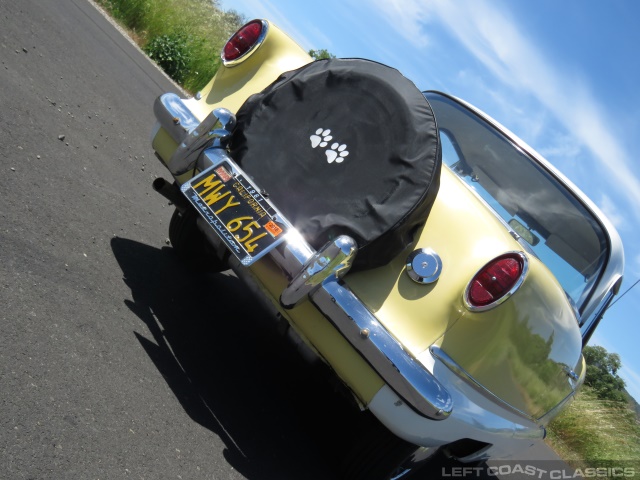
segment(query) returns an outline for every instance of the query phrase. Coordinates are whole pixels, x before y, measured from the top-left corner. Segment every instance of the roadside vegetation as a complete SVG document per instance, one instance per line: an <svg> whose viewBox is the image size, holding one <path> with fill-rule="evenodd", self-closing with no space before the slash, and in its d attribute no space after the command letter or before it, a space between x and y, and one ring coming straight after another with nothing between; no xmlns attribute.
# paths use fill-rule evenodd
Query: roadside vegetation
<svg viewBox="0 0 640 480"><path fill-rule="evenodd" d="M228 39L247 19L233 10L225 11L221 9L217 0L94 0L103 8L124 28L129 32L131 37L163 70L186 90L193 93L204 87L219 68L221 48Z"/></svg>
<svg viewBox="0 0 640 480"><path fill-rule="evenodd" d="M336 58L336 56L327 50L326 49L322 49L316 50L312 49L308 51L308 54L315 60L329 59Z"/></svg>
<svg viewBox="0 0 640 480"><path fill-rule="evenodd" d="M640 425L635 411L625 402L599 399L596 393L592 388L585 386L570 405L549 425L547 442L560 457L576 468L616 468L633 467L636 473L640 475Z"/></svg>
<svg viewBox="0 0 640 480"><path fill-rule="evenodd" d="M127 31L130 37L177 83L189 92L194 93L202 89L215 74L221 63L220 56L221 49L226 42L248 19L234 10L223 10L220 6L219 0L93 0L99 5ZM316 60L335 58L327 49L309 50L309 55Z"/></svg>
<svg viewBox="0 0 640 480"><path fill-rule="evenodd" d="M636 473L640 474L640 423L637 412L637 402L624 391L625 383L617 374L621 364L619 356L598 346L592 347L586 346L584 352L587 368L585 383L573 402L549 425L547 442L559 456L576 468L634 468Z"/></svg>

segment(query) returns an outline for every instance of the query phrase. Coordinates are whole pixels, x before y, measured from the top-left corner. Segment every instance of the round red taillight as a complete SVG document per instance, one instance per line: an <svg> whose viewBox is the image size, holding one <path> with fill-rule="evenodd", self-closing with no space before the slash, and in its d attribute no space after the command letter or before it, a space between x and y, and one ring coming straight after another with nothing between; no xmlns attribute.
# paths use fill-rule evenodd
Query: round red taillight
<svg viewBox="0 0 640 480"><path fill-rule="evenodd" d="M519 286L522 282L526 269L526 257L520 253L509 253L496 258L484 266L472 279L467 288L465 298L467 305L472 309L481 310L490 308L500 303L508 298Z"/></svg>
<svg viewBox="0 0 640 480"><path fill-rule="evenodd" d="M258 46L263 39L266 31L266 23L261 20L253 20L242 27L228 40L223 49L222 59L225 64L231 63L239 59Z"/></svg>

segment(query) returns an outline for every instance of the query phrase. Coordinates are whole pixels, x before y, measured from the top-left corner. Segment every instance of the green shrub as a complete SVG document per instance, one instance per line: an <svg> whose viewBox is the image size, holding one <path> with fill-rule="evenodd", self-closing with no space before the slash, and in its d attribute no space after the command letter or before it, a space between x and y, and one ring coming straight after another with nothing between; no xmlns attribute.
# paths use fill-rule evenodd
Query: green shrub
<svg viewBox="0 0 640 480"><path fill-rule="evenodd" d="M123 26L129 30L135 40L165 71L188 91L195 92L204 87L216 72L220 64L220 52L225 42L247 19L233 10L225 11L221 9L219 0L95 0L101 5ZM175 50L179 55L173 55Z"/></svg>
<svg viewBox="0 0 640 480"><path fill-rule="evenodd" d="M189 44L183 35L161 35L153 38L144 48L145 52L174 80L179 83L183 82L189 72L189 66L191 59Z"/></svg>

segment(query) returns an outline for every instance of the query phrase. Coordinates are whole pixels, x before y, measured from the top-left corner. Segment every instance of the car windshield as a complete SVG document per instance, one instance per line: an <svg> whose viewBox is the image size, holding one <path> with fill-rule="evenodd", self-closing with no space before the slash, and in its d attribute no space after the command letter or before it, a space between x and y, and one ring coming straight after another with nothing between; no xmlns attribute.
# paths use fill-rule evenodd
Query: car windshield
<svg viewBox="0 0 640 480"><path fill-rule="evenodd" d="M426 96L433 108L441 135L443 162L490 206L519 237L520 243L543 262L554 274L575 306L581 311L608 258L608 242L602 227L580 200L560 181L492 124L452 98L429 91Z"/></svg>

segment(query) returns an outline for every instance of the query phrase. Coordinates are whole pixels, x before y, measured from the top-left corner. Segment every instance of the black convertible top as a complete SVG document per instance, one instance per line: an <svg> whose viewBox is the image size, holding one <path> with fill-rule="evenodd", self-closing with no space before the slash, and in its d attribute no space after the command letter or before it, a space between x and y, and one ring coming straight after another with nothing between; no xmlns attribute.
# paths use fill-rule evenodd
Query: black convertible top
<svg viewBox="0 0 640 480"><path fill-rule="evenodd" d="M314 62L300 69L285 73L261 93L251 96L240 109L237 116L238 123L230 145L231 154L314 248L319 249L328 241L342 234L351 235L360 247L354 268L371 268L387 263L411 242L415 229L426 220L439 186L441 155L437 126L430 104L413 83L396 70L375 62L359 59L331 59Z"/></svg>

